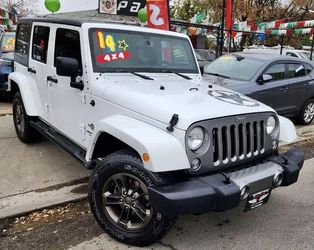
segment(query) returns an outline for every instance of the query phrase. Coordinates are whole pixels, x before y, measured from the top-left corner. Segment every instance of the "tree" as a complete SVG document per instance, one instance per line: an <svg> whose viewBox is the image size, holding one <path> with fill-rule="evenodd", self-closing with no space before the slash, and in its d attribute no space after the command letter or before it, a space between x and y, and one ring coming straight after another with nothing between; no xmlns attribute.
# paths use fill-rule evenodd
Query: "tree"
<svg viewBox="0 0 314 250"><path fill-rule="evenodd" d="M284 0L286 1L278 0L233 0L233 14L234 18L241 21L254 20L261 22L268 21L272 21L283 18L289 21L294 21L314 19L314 0ZM172 17L183 20L187 20L194 16L198 11L204 11L210 16L213 23L218 23L221 21L223 0L203 0L199 1L195 0L174 0L171 9Z"/></svg>
<svg viewBox="0 0 314 250"><path fill-rule="evenodd" d="M4 6L4 8L11 12L16 13L21 17L24 17L31 14L34 14L34 11L37 0L2 0L2 6Z"/></svg>

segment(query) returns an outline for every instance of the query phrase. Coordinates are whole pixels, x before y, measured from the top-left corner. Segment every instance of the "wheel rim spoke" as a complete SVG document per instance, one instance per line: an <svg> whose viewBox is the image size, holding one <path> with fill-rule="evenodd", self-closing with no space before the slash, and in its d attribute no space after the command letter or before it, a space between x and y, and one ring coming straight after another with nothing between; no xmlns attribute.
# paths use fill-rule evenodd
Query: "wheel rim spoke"
<svg viewBox="0 0 314 250"><path fill-rule="evenodd" d="M105 213L111 220L124 229L133 230L137 230L142 228L146 226L150 221L152 216L152 212L151 207L149 200L148 189L144 182L138 178L130 174L125 173L121 174L116 174L110 177L105 183L102 190L103 210Z"/></svg>
<svg viewBox="0 0 314 250"><path fill-rule="evenodd" d="M314 103L310 103L306 108L304 112L304 121L308 123L311 122L312 118L313 120L314 114Z"/></svg>

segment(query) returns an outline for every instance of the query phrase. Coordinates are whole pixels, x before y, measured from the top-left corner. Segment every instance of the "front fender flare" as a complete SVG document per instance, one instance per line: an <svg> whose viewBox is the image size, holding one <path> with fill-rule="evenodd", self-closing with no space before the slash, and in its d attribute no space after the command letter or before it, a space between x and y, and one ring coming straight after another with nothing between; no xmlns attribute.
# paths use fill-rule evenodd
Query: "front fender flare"
<svg viewBox="0 0 314 250"><path fill-rule="evenodd" d="M288 119L284 117L280 116L278 116L280 125L280 130L279 141L282 143L291 143L297 139L297 135L295 127L293 123Z"/></svg>
<svg viewBox="0 0 314 250"><path fill-rule="evenodd" d="M95 128L98 132L92 136L91 143L86 155L86 160L90 161L98 138L102 132L107 133L125 143L138 152L142 159L143 153L148 153L150 158L148 162L143 162L145 168L150 171L155 172L163 172L181 170L191 168L184 148L177 138L170 133L167 132L135 119L121 115L115 115L99 121Z"/></svg>
<svg viewBox="0 0 314 250"><path fill-rule="evenodd" d="M8 84L8 90L10 91L12 87L12 81L13 81L18 85L23 101L24 105L27 115L32 116L40 116L43 112L42 108L39 94L37 88L36 82L32 79L18 72L14 72L9 75Z"/></svg>

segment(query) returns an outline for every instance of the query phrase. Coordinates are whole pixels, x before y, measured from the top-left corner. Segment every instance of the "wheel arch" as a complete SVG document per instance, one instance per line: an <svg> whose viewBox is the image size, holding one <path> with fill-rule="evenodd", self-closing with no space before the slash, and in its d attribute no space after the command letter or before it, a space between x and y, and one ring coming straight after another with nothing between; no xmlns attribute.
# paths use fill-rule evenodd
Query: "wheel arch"
<svg viewBox="0 0 314 250"><path fill-rule="evenodd" d="M122 141L117 138L106 132L101 132L98 137L92 154L92 159L94 160L96 159L105 157L113 153L124 149L128 149L134 151L134 154L135 152L140 159L141 157L136 150ZM109 147L105 146L109 144L110 145Z"/></svg>
<svg viewBox="0 0 314 250"><path fill-rule="evenodd" d="M166 172L186 169L191 168L184 148L177 138L171 134L141 121L122 115L115 115L104 119L97 123L95 129L99 132L95 132L92 137L86 155L86 160L90 161L96 158L92 158L105 152L103 154L107 154L111 152L115 149L129 148L137 152L141 159L145 168L150 171L155 172ZM145 153L149 155L149 160L144 161L143 156ZM110 143L113 143L113 149L111 147ZM104 140L109 138L109 142ZM109 149L104 149L105 147Z"/></svg>

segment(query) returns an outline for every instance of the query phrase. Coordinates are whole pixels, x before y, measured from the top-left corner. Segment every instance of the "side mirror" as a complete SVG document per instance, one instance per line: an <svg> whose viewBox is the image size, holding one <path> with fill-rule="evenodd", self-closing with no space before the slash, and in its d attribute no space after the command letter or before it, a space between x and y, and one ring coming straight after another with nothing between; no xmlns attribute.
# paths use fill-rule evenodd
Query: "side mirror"
<svg viewBox="0 0 314 250"><path fill-rule="evenodd" d="M82 90L84 89L84 85L83 81L77 82L76 83L76 79L80 74L80 67L79 62L76 58L64 57L57 57L56 60L56 65L57 75L69 77L71 77L71 81L70 85L73 89L74 88Z"/></svg>
<svg viewBox="0 0 314 250"><path fill-rule="evenodd" d="M267 74L262 74L264 75L260 76L258 80L257 79L258 83L263 84L271 81L273 78L271 75Z"/></svg>
<svg viewBox="0 0 314 250"><path fill-rule="evenodd" d="M78 77L80 72L79 68L79 64L78 60L74 58L64 57L57 57L56 59L56 63L57 75L71 77Z"/></svg>

